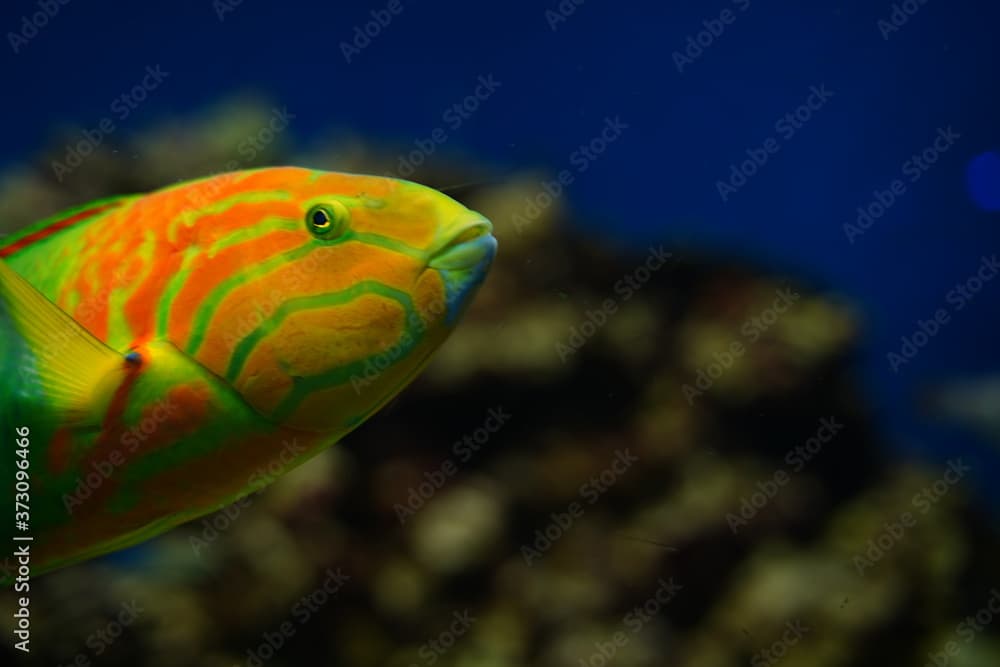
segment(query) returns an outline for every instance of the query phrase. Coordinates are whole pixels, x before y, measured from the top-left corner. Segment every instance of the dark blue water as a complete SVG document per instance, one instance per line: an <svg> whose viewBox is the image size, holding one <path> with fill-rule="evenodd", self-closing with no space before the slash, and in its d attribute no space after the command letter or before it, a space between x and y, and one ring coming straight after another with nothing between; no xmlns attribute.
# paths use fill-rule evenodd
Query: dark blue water
<svg viewBox="0 0 1000 667"><path fill-rule="evenodd" d="M442 125L443 112L475 90L479 77L492 75L500 87L450 135L440 151L468 151L503 171L529 165L573 172L568 198L574 211L599 233L637 243L663 238L745 258L847 295L865 314L863 379L896 446L942 460L958 453L988 459L991 451L956 428L926 420L915 407L919 390L950 376L999 372L1000 280L988 283L959 310L949 291L978 271L982 256L1000 252L1000 157L1000 115L997 36L1000 6L986 1L903 3L893 19L893 3L884 1L785 3L761 2L628 3L587 0L550 27L556 2L456 3L408 2L348 64L340 44L388 3L321 3L242 1L220 19L212 2L118 4L70 0L15 54L8 34L0 48L3 79L3 160L14 165L39 149L59 123L96 126L116 98L140 81L147 66L159 66L170 75L118 127L126 133L167 116L195 111L235 91L260 91L294 113L293 132L302 142L335 125L407 145ZM887 357L941 308L949 319L913 359L893 371ZM582 159L577 149L599 135L609 117L628 127L599 155ZM1 9L0 30L18 32L39 4L14 0ZM859 205L882 214L857 227ZM981 481L999 471L994 463L979 468Z"/></svg>

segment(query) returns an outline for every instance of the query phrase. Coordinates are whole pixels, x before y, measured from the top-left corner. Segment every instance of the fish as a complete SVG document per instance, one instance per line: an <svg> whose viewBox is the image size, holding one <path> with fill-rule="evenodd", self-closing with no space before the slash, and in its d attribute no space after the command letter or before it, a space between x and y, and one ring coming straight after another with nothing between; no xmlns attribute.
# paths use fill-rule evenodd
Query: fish
<svg viewBox="0 0 1000 667"><path fill-rule="evenodd" d="M453 330L486 277L498 248L489 219L428 186L389 177L330 172L294 167L272 167L221 174L177 184L150 193L104 199L61 213L0 241L0 412L3 428L0 486L7 543L29 548L31 577L131 546L232 503L260 489L343 438L379 410L417 376Z"/></svg>

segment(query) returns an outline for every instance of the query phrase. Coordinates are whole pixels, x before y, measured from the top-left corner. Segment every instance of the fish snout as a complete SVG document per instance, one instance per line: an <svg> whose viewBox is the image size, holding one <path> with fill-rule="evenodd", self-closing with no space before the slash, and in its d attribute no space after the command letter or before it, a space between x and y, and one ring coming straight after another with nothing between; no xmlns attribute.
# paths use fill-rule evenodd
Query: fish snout
<svg viewBox="0 0 1000 667"><path fill-rule="evenodd" d="M440 238L429 251L428 267L444 271L460 271L491 263L496 252L497 242L494 236L492 223L480 214L469 211L449 223Z"/></svg>

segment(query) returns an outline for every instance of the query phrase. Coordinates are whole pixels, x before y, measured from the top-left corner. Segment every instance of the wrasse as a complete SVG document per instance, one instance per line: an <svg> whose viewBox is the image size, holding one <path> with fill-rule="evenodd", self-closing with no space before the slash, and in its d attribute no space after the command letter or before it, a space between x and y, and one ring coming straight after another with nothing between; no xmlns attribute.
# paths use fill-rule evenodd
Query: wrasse
<svg viewBox="0 0 1000 667"><path fill-rule="evenodd" d="M0 496L6 544L15 536L31 536L31 573L37 574L129 546L236 501L275 479L260 470L286 472L334 443L363 422L413 380L448 335L486 275L497 248L489 221L438 191L402 180L283 167L237 172L184 183L149 194L102 200L45 220L0 243Z"/></svg>

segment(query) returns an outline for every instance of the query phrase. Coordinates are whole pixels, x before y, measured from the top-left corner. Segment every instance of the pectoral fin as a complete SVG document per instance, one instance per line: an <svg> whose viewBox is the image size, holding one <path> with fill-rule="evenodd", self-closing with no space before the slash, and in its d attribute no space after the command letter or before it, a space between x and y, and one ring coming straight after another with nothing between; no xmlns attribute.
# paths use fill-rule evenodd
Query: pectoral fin
<svg viewBox="0 0 1000 667"><path fill-rule="evenodd" d="M15 354L14 366L21 377L7 379L23 389L40 390L52 408L64 416L68 424L99 424L102 412L101 407L110 386L117 386L126 371L126 358L101 342L69 315L48 299L6 263L0 259L0 319L5 325L2 329L20 336L21 340L2 346Z"/></svg>

